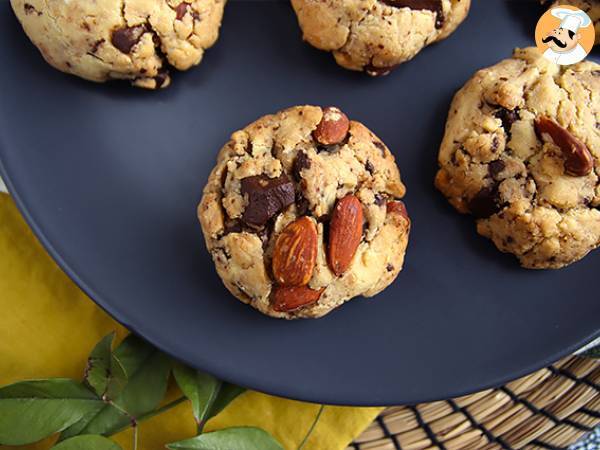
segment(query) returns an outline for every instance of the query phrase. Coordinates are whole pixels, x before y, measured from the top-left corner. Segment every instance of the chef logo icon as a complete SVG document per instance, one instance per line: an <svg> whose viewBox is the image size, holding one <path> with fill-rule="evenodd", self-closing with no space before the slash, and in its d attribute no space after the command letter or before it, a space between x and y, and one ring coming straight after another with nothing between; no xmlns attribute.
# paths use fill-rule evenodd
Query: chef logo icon
<svg viewBox="0 0 600 450"><path fill-rule="evenodd" d="M548 60L560 65L570 65L582 61L589 53L594 45L595 33L591 19L584 11L569 5L559 5L546 12L540 19L536 28L536 43L538 48Z"/></svg>

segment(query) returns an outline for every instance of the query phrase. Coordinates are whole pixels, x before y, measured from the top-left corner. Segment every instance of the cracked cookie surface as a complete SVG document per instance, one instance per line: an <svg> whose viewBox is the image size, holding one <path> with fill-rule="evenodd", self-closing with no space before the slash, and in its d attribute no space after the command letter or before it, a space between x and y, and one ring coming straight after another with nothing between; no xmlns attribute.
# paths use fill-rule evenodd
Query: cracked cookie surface
<svg viewBox="0 0 600 450"><path fill-rule="evenodd" d="M362 71L374 76L387 74L397 65L411 59L427 45L445 38L454 31L467 16L471 0L291 0L306 42L319 49L332 52L338 64L348 69Z"/></svg>
<svg viewBox="0 0 600 450"><path fill-rule="evenodd" d="M395 279L402 268L409 235L410 221L401 200L405 192L394 158L387 147L361 123L349 120L339 109L308 106L298 106L264 117L235 133L219 153L217 163L208 180L198 211L206 243L219 275L230 292L240 300L270 316L289 319L321 317L351 298L361 295L370 297L383 290Z"/></svg>
<svg viewBox="0 0 600 450"><path fill-rule="evenodd" d="M436 176L435 184L458 211L475 215L479 233L491 239L500 250L515 254L525 268L560 268L578 260L600 245L600 164L600 64L588 61L564 68L546 60L536 48L516 49L513 56L491 67L478 71L455 96L451 106L439 155L440 168Z"/></svg>
<svg viewBox="0 0 600 450"><path fill-rule="evenodd" d="M200 63L205 51L216 42L226 0L113 0L91 1L21 0L11 0L12 7L30 40L36 45L48 63L59 70L96 82L103 82L113 79L129 80L136 86L151 89L165 87L170 84L169 68L173 67L179 70L186 70Z"/></svg>

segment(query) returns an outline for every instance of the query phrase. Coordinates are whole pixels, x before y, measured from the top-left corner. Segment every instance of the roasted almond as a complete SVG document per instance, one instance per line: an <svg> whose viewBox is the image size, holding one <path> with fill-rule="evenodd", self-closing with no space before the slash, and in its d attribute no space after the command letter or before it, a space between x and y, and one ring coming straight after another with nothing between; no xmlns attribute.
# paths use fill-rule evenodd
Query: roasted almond
<svg viewBox="0 0 600 450"><path fill-rule="evenodd" d="M342 275L350 265L362 238L363 230L363 210L362 205L358 198L353 195L349 195L339 200L335 206L332 215L329 228L329 242L327 258L331 270L338 276Z"/></svg>
<svg viewBox="0 0 600 450"><path fill-rule="evenodd" d="M574 136L566 129L550 118L543 116L535 119L535 128L538 135L544 142L551 142L560 148L565 159L564 167L567 174L573 176L584 176L590 174L594 166L594 160L589 150L586 145Z"/></svg>
<svg viewBox="0 0 600 450"><path fill-rule="evenodd" d="M306 286L285 287L279 286L274 291L272 307L275 311L282 312L287 312L298 308L316 303L319 299L324 289L314 290Z"/></svg>
<svg viewBox="0 0 600 450"><path fill-rule="evenodd" d="M350 123L348 117L339 109L335 107L328 107L323 110L323 116L321 121L317 126L313 134L313 136L317 142L323 145L330 145L339 144L345 140L349 130Z"/></svg>
<svg viewBox="0 0 600 450"><path fill-rule="evenodd" d="M393 214L399 214L410 222L410 218L409 218L405 204L401 201L399 200L395 200L387 203L387 212Z"/></svg>
<svg viewBox="0 0 600 450"><path fill-rule="evenodd" d="M283 230L276 241L272 262L272 267L274 276L277 283L283 286L299 286L306 285L309 281L311 277L316 263L317 251L317 231L315 223L307 217L302 217L287 225Z"/></svg>

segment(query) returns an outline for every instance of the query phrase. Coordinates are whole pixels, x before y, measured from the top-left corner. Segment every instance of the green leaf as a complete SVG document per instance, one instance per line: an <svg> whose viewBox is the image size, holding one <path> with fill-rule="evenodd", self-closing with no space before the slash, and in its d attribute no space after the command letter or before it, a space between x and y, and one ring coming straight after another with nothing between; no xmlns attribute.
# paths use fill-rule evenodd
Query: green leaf
<svg viewBox="0 0 600 450"><path fill-rule="evenodd" d="M246 391L246 389L233 384L222 382L221 389L210 411L209 418L216 416L218 414L227 406L240 395Z"/></svg>
<svg viewBox="0 0 600 450"><path fill-rule="evenodd" d="M13 445L23 445L35 442L67 428L80 420L87 414L95 414L103 407L103 403L91 392L79 383L69 379L52 379L50 380L37 380L16 383L0 389L0 444Z"/></svg>
<svg viewBox="0 0 600 450"><path fill-rule="evenodd" d="M81 450L83 449L88 450L123 450L119 445L107 438L96 435L84 435L82 436L77 436L61 442L50 449L53 450Z"/></svg>
<svg viewBox="0 0 600 450"><path fill-rule="evenodd" d="M283 447L269 434L262 429L249 427L241 427L237 428L230 428L200 435L194 438L170 444L166 447L172 450L283 450Z"/></svg>
<svg viewBox="0 0 600 450"><path fill-rule="evenodd" d="M596 359L600 359L600 346L596 346L584 352L583 355L587 357Z"/></svg>
<svg viewBox="0 0 600 450"><path fill-rule="evenodd" d="M96 392L99 397L113 399L122 391L127 381L127 376L121 363L112 352L112 343L116 334L113 332L102 339L96 346L89 357L85 373L85 382Z"/></svg>
<svg viewBox="0 0 600 450"><path fill-rule="evenodd" d="M139 338L129 335L114 352L114 356L118 360L127 376L128 382L119 395L113 399L112 404L107 404L96 414L84 417L81 421L63 432L61 440L79 434L95 434L110 435L132 424L135 419L156 409L165 395L172 362L170 358Z"/></svg>
<svg viewBox="0 0 600 450"><path fill-rule="evenodd" d="M180 364L176 364L173 371L176 381L184 395L190 400L192 407L194 417L197 423L201 424L206 421L221 388L221 382L209 374L194 370Z"/></svg>
<svg viewBox="0 0 600 450"><path fill-rule="evenodd" d="M180 388L186 397L191 401L194 417L197 423L201 426L208 420L222 411L225 407L246 389L227 383L223 383L211 375L206 373L189 368L181 364L177 364L174 368L174 376Z"/></svg>

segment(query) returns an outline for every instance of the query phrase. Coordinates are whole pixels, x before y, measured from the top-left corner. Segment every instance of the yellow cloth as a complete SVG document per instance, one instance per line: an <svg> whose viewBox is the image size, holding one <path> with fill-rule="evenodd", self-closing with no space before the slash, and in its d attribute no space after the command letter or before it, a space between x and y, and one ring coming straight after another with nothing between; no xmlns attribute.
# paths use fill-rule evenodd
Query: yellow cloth
<svg viewBox="0 0 600 450"><path fill-rule="evenodd" d="M67 278L46 253L32 234L8 196L0 193L0 386L26 379L50 377L68 377L80 379L89 353L97 341L115 329L122 339L128 332L108 316L91 301ZM247 392L234 401L224 412L209 422L207 431L233 426L257 426L269 431L288 449L296 449L312 423L319 409L317 405L282 399L255 392ZM336 450L345 448L380 412L380 408L348 408L327 406L305 449ZM164 444L191 437L196 433L189 403L185 402L173 409L142 424L140 428L139 445L140 450L156 450L164 448ZM114 437L126 450L131 448L131 430ZM47 449L51 444L51 439L39 444L20 448L25 449ZM173 386L168 395L172 399L180 395ZM0 446L4 450L13 447Z"/></svg>

